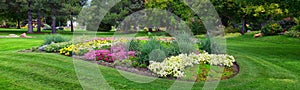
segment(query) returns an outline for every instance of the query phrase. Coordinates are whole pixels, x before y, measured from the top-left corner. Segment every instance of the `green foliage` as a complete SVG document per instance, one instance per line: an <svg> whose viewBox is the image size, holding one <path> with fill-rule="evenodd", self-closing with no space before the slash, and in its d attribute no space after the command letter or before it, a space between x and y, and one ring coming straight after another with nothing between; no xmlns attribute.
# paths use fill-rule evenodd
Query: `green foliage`
<svg viewBox="0 0 300 90"><path fill-rule="evenodd" d="M63 42L61 43L54 43L49 45L44 48L45 51L48 52L59 52L59 50L65 47L68 47L73 44L69 42Z"/></svg>
<svg viewBox="0 0 300 90"><path fill-rule="evenodd" d="M152 51L157 50L165 50L164 47L159 43L161 42L153 38L150 39L150 40L142 44L141 43L141 47L139 47L138 51L141 53L137 55L138 59L138 62L142 64L146 64L149 65L149 56Z"/></svg>
<svg viewBox="0 0 300 90"><path fill-rule="evenodd" d="M133 40L127 43L127 48L128 46L129 51L137 51L139 48L140 44L140 40Z"/></svg>
<svg viewBox="0 0 300 90"><path fill-rule="evenodd" d="M149 60L157 62L162 62L166 57L166 55L164 51L157 49L152 51L151 52L149 55Z"/></svg>
<svg viewBox="0 0 300 90"><path fill-rule="evenodd" d="M123 60L116 60L113 62L113 66L118 66L116 65L121 66L131 67L133 62L131 61L133 60L127 59Z"/></svg>
<svg viewBox="0 0 300 90"><path fill-rule="evenodd" d="M291 29L290 27L290 31L299 31L300 33L300 25L295 25L297 26L293 26Z"/></svg>
<svg viewBox="0 0 300 90"><path fill-rule="evenodd" d="M173 42L168 44L166 43L161 43L162 46L163 44L163 48L164 46L166 50L165 51L166 56L175 56L180 54L181 53L180 50L179 46L177 42Z"/></svg>
<svg viewBox="0 0 300 90"><path fill-rule="evenodd" d="M69 41L69 39L61 35L57 34L53 35L54 34L50 35L47 35L44 40L44 45L50 44L53 43L65 42Z"/></svg>
<svg viewBox="0 0 300 90"><path fill-rule="evenodd" d="M295 23L298 25L300 25L300 16L298 17L294 17Z"/></svg>
<svg viewBox="0 0 300 90"><path fill-rule="evenodd" d="M284 34L290 37L300 38L300 32L298 31L289 31Z"/></svg>
<svg viewBox="0 0 300 90"><path fill-rule="evenodd" d="M273 24L269 24L264 27L263 27L261 31L263 35L267 36L272 35L277 35L283 31L282 27L277 23L271 23Z"/></svg>
<svg viewBox="0 0 300 90"><path fill-rule="evenodd" d="M196 52L197 48L198 47L194 45L196 45L196 41L192 40L193 39L191 34L189 34L184 32L182 33L177 35L176 37L176 41L180 49L180 52L185 54L189 54L195 52Z"/></svg>
<svg viewBox="0 0 300 90"><path fill-rule="evenodd" d="M299 25L292 27L289 31L285 33L286 36L293 37L300 38L300 25Z"/></svg>
<svg viewBox="0 0 300 90"><path fill-rule="evenodd" d="M191 20L187 23L189 27L192 31L194 35L196 35L205 34L207 30L206 29L204 25L200 19L198 18L192 18L192 20Z"/></svg>
<svg viewBox="0 0 300 90"><path fill-rule="evenodd" d="M120 23L117 22L122 22L125 18L127 16L137 11L144 9L144 1L142 0L133 0L135 1L129 0L92 0L89 6L82 9L84 9L80 16L85 17L87 18L82 18L82 20L77 20L81 23L85 23L87 26L87 30L104 31L109 31L112 29L111 26L118 26ZM100 17L103 17L101 21L101 23L99 23L100 19ZM105 14L100 14L98 13L102 12L104 13ZM108 13L105 13L103 12L107 12Z"/></svg>
<svg viewBox="0 0 300 90"><path fill-rule="evenodd" d="M283 30L287 30L286 31L293 27L295 24L296 26L296 23L294 19L290 19L290 18L286 20L283 20L279 21L279 23L283 29Z"/></svg>
<svg viewBox="0 0 300 90"><path fill-rule="evenodd" d="M198 45L201 46L201 50L203 50L209 53L211 53L211 43L209 38L205 38L205 39L199 41L201 42L198 42Z"/></svg>
<svg viewBox="0 0 300 90"><path fill-rule="evenodd" d="M239 29L235 28L231 26L227 26L229 27L225 27L224 31L226 32L224 33L235 33L239 32Z"/></svg>

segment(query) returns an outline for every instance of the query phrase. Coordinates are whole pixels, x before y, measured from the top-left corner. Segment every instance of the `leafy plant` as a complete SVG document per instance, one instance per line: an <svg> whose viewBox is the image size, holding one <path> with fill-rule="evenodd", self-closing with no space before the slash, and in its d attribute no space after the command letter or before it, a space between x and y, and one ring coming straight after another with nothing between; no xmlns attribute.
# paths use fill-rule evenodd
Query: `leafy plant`
<svg viewBox="0 0 300 90"><path fill-rule="evenodd" d="M263 35L267 36L272 35L277 35L282 32L283 32L283 30L281 26L277 23L272 23L274 24L269 24L264 27L263 26L261 33L262 31Z"/></svg>
<svg viewBox="0 0 300 90"><path fill-rule="evenodd" d="M239 29L233 27L233 26L232 26L225 27L225 31L224 29L225 33L235 33L239 32ZM248 28L248 30L249 30L249 29Z"/></svg>
<svg viewBox="0 0 300 90"><path fill-rule="evenodd" d="M54 34L50 35L47 35L44 40L44 45L51 44L52 43L56 43L65 42L69 41L69 39L61 35L57 34L53 35Z"/></svg>
<svg viewBox="0 0 300 90"><path fill-rule="evenodd" d="M206 29L202 21L198 18L192 18L192 20L191 20L187 23L190 28L192 31L194 35L205 34L206 33Z"/></svg>
<svg viewBox="0 0 300 90"><path fill-rule="evenodd" d="M285 33L286 36L293 37L300 38L300 31L292 30L293 31L289 31Z"/></svg>
<svg viewBox="0 0 300 90"><path fill-rule="evenodd" d="M133 40L127 43L127 45L129 50L132 51L137 51L140 45L140 40Z"/></svg>
<svg viewBox="0 0 300 90"><path fill-rule="evenodd" d="M161 43L162 46L165 47L165 53L167 57L171 56L175 56L180 54L180 52L181 54L180 49L177 43L178 42L173 41L175 42L167 43Z"/></svg>
<svg viewBox="0 0 300 90"><path fill-rule="evenodd" d="M297 25L291 28L290 29L289 31L299 31L300 33L300 25Z"/></svg>
<svg viewBox="0 0 300 90"><path fill-rule="evenodd" d="M288 30L294 26L295 24L296 26L296 23L294 19L287 19L279 21L279 23L284 30Z"/></svg>
<svg viewBox="0 0 300 90"><path fill-rule="evenodd" d="M150 40L141 45L141 47L139 47L138 51L141 52L137 55L138 59L137 62L139 62L141 64L145 64L149 65L149 54L154 50L162 50L165 48L161 46L160 41L157 40L153 38L150 39Z"/></svg>
<svg viewBox="0 0 300 90"><path fill-rule="evenodd" d="M72 43L68 42L63 42L61 43L54 43L46 46L44 49L46 52L57 52L61 49L65 47L69 47Z"/></svg>
<svg viewBox="0 0 300 90"><path fill-rule="evenodd" d="M199 41L198 43L198 47L201 47L201 50L203 50L209 53L211 53L211 42L209 38L205 38L205 39Z"/></svg>
<svg viewBox="0 0 300 90"><path fill-rule="evenodd" d="M183 33L177 35L176 37L176 41L180 49L180 52L183 53L187 54L194 53L196 52L197 48L198 47L194 45L196 45L196 41L193 40L192 35L189 34L185 32L181 32Z"/></svg>

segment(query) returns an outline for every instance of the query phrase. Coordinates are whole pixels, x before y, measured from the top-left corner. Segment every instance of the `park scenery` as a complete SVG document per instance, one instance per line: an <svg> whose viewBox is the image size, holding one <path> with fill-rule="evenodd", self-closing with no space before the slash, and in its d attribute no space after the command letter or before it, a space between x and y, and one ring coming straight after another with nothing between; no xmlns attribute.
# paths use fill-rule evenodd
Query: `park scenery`
<svg viewBox="0 0 300 90"><path fill-rule="evenodd" d="M144 90L192 90L207 89L250 90L254 89L263 90L295 90L300 88L300 0L295 0L0 0L0 90L18 90L31 89L35 90L54 89L65 89L69 90L90 89L111 90L115 89Z"/></svg>

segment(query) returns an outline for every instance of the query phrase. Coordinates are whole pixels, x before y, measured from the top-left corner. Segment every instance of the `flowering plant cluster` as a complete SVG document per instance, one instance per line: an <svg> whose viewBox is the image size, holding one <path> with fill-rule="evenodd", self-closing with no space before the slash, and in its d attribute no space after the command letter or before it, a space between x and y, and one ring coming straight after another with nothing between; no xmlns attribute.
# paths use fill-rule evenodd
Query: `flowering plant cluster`
<svg viewBox="0 0 300 90"><path fill-rule="evenodd" d="M167 58L162 62L160 62L150 61L150 65L148 67L149 71L150 70L156 74L161 77L183 77L185 76L184 72L186 67L191 67L194 65L202 63L213 65L217 65L231 67L235 61L235 60L233 56L225 55L219 55L204 53L196 54L192 53L188 55L186 54L180 54L177 56L172 56L168 58Z"/></svg>
<svg viewBox="0 0 300 90"><path fill-rule="evenodd" d="M60 54L62 54L66 56L71 56L73 54L72 50L73 52L74 45L70 45L69 47L65 47L61 49L60 50Z"/></svg>
<svg viewBox="0 0 300 90"><path fill-rule="evenodd" d="M64 55L68 52L69 52L71 53L67 54L67 56L71 55L73 53L77 55L83 55L88 52L92 50L95 50L100 49L105 46L110 46L110 42L112 41L106 40L91 40L93 41L88 41L83 43L73 44L73 45L62 48L59 50L61 54L65 54Z"/></svg>
<svg viewBox="0 0 300 90"><path fill-rule="evenodd" d="M130 57L134 57L135 55L135 51L126 51L126 50L123 44L121 43L119 43L114 45L109 49L93 50L89 52L84 55L84 58L90 60L103 60L109 62L114 62L116 60L121 60L128 59Z"/></svg>

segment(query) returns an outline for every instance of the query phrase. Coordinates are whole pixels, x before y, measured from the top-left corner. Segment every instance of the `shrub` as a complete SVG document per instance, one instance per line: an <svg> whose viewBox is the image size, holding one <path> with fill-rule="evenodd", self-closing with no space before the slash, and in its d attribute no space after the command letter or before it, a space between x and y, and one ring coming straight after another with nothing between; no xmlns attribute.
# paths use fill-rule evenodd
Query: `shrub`
<svg viewBox="0 0 300 90"><path fill-rule="evenodd" d="M196 41L192 40L192 35L191 35L187 33L183 32L182 34L178 34L176 37L176 41L180 49L180 52L183 53L187 54L194 53L195 53L197 49L196 50L197 46L194 45L196 45Z"/></svg>
<svg viewBox="0 0 300 90"><path fill-rule="evenodd" d="M54 43L49 45L44 48L45 51L48 52L57 52L61 49L65 47L69 47L72 43L68 42L64 42L60 43Z"/></svg>
<svg viewBox="0 0 300 90"><path fill-rule="evenodd" d="M154 50L161 50L166 51L163 49L165 48L161 46L160 41L157 40L153 38L150 39L150 40L142 44L140 48L139 46L138 52L139 50L139 54L137 55L138 59L137 61L141 64L145 64L149 65L149 54Z"/></svg>
<svg viewBox="0 0 300 90"><path fill-rule="evenodd" d="M117 60L112 64L115 66L116 66L116 65L129 67L134 66L132 64L132 60L128 59L125 59L121 61Z"/></svg>
<svg viewBox="0 0 300 90"><path fill-rule="evenodd" d="M198 47L202 48L200 49L205 51L207 51L205 52L211 53L211 43L209 38L206 38L202 40L199 40L198 45Z"/></svg>
<svg viewBox="0 0 300 90"><path fill-rule="evenodd" d="M192 31L194 35L205 34L206 33L206 29L204 25L200 19L198 18L193 18L192 20L188 22L188 25L189 27Z"/></svg>
<svg viewBox="0 0 300 90"><path fill-rule="evenodd" d="M127 43L128 50L129 49L131 51L137 51L140 45L140 40L133 40Z"/></svg>
<svg viewBox="0 0 300 90"><path fill-rule="evenodd" d="M290 29L289 31L296 31L300 32L300 25L297 25L291 28Z"/></svg>
<svg viewBox="0 0 300 90"><path fill-rule="evenodd" d="M300 25L300 16L298 17L294 17L294 20L297 25Z"/></svg>
<svg viewBox="0 0 300 90"><path fill-rule="evenodd" d="M239 29L233 27L233 26L232 26L225 27L225 31L224 29L225 33L235 33L239 32Z"/></svg>
<svg viewBox="0 0 300 90"><path fill-rule="evenodd" d="M56 34L54 35L47 35L44 40L44 45L53 43L66 42L70 40L68 39L67 38L62 36L63 35Z"/></svg>
<svg viewBox="0 0 300 90"><path fill-rule="evenodd" d="M285 33L285 35L291 37L300 38L300 31L292 30L293 31L289 31Z"/></svg>
<svg viewBox="0 0 300 90"><path fill-rule="evenodd" d="M287 18L289 19L286 19L279 21L280 26L284 29L282 30L288 30L295 25L296 25L296 23L294 19L293 19Z"/></svg>
<svg viewBox="0 0 300 90"><path fill-rule="evenodd" d="M162 44L164 48L165 46L165 51L166 57L179 55L181 53L180 50L179 46L178 46L177 42L173 42L169 43L161 43L161 46Z"/></svg>
<svg viewBox="0 0 300 90"><path fill-rule="evenodd" d="M267 36L272 35L277 35L282 32L283 32L283 31L282 27L278 24L276 23L272 23L274 24L269 24L264 27L263 26L261 33L262 31L263 35Z"/></svg>
<svg viewBox="0 0 300 90"><path fill-rule="evenodd" d="M153 50L149 55L149 59L150 61L161 62L166 58L166 55L164 51L157 49L155 50Z"/></svg>

